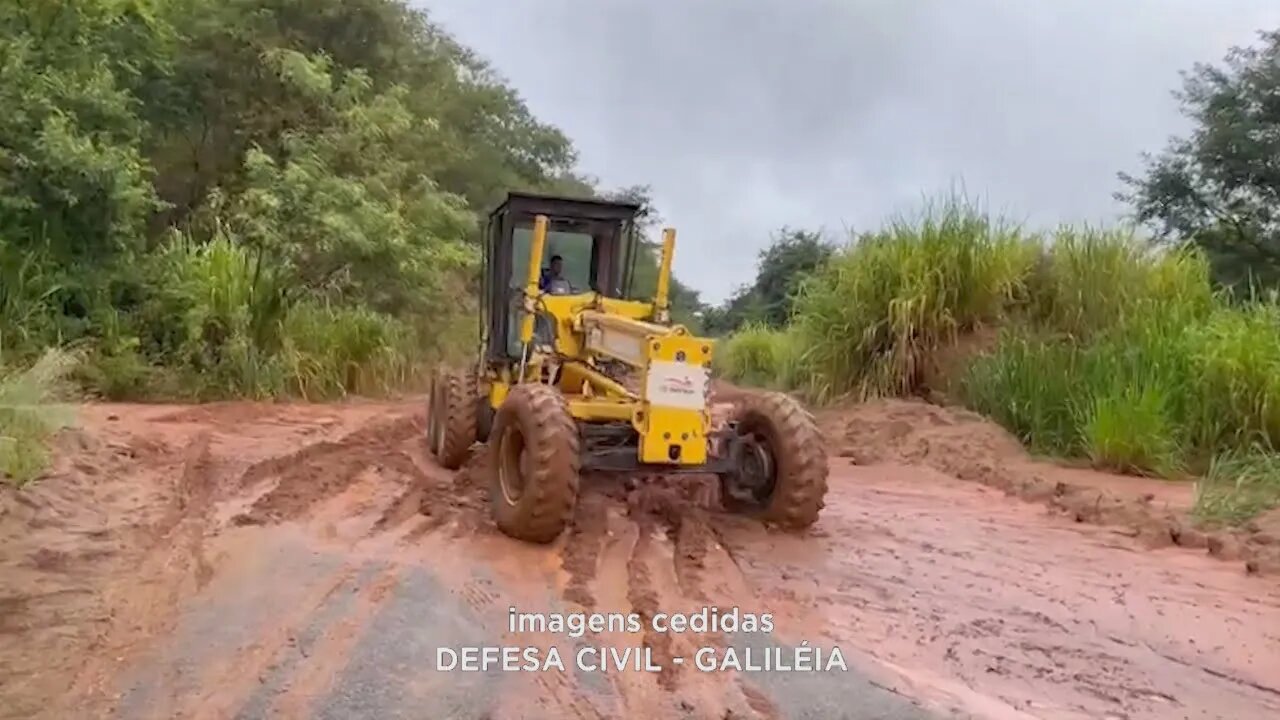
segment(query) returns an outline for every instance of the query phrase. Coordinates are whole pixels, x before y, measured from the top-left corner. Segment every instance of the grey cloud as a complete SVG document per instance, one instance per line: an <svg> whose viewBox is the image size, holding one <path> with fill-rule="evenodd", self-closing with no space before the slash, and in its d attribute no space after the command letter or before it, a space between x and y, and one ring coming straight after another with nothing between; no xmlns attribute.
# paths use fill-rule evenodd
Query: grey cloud
<svg viewBox="0 0 1280 720"><path fill-rule="evenodd" d="M680 231L676 271L715 302L752 277L756 252L767 243L770 231L782 226L869 227L962 179L966 190L1037 225L1116 219L1116 171L1136 168L1141 151L1157 149L1185 127L1172 96L1180 71L1199 61L1217 62L1229 46L1252 42L1256 30L1280 26L1280 4L1270 0L883 0L525 0L428 0L424 4L433 18L483 55L518 88L538 116L563 128L580 149L583 168L610 186L650 183L662 215Z"/></svg>

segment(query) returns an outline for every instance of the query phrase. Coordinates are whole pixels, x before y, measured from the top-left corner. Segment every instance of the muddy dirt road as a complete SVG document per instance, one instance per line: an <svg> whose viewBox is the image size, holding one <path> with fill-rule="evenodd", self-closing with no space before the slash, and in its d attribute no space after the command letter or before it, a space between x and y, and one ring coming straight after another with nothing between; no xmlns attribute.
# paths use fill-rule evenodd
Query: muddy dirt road
<svg viewBox="0 0 1280 720"><path fill-rule="evenodd" d="M1127 481L1031 464L985 423L925 406L898 403L822 420L833 441L831 489L824 517L805 537L782 534L707 510L705 487L661 483L639 489L588 481L570 534L548 548L520 544L496 533L472 471L444 472L423 455L421 403L359 403L325 406L234 404L195 407L88 406L80 430L62 437L56 467L33 488L0 495L0 702L3 717L236 718L1225 718L1280 717L1280 580L1207 555L1207 540L1182 531L1181 546L1156 549L1146 526L1081 523L1108 514L1071 501L1060 478L1083 484ZM509 612L688 613L708 606L774 615L772 633L606 633L584 637L508 631ZM842 651L848 672L700 672L694 662L697 648L790 648L801 644ZM565 672L437 672L437 648L484 645L556 646L566 657ZM581 647L648 647L663 672L580 672L570 658ZM1186 491L1136 485L1145 505L1177 513ZM1007 496L1010 485L1035 503Z"/></svg>

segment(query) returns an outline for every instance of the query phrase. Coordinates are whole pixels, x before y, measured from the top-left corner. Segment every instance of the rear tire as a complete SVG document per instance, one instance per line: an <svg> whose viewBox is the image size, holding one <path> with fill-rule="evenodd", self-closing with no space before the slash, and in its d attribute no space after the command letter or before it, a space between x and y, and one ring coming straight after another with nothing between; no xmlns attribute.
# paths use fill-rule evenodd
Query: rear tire
<svg viewBox="0 0 1280 720"><path fill-rule="evenodd" d="M737 434L746 441L748 457L731 473L721 477L722 496L726 509L794 530L806 528L815 523L825 503L829 469L823 438L813 418L798 401L782 393L760 393L746 397L736 407L732 418L737 424Z"/></svg>
<svg viewBox="0 0 1280 720"><path fill-rule="evenodd" d="M496 524L505 534L520 540L542 544L551 542L559 536L571 519L578 493L581 461L578 428L562 395L550 386L530 383L515 386L497 411L488 443L491 459L490 499Z"/></svg>
<svg viewBox="0 0 1280 720"><path fill-rule="evenodd" d="M432 380L428 418L428 449L442 466L450 470L456 470L464 464L476 439L476 387L467 375L439 369Z"/></svg>

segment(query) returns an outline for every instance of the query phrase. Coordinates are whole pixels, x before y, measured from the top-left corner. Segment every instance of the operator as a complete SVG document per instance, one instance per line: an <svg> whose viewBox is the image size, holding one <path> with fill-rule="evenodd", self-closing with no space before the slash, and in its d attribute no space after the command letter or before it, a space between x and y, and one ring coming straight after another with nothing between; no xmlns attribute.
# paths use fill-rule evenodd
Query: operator
<svg viewBox="0 0 1280 720"><path fill-rule="evenodd" d="M547 268L543 268L539 283L539 290L552 294L565 294L571 292L571 284L562 276L563 258L559 255L553 255Z"/></svg>

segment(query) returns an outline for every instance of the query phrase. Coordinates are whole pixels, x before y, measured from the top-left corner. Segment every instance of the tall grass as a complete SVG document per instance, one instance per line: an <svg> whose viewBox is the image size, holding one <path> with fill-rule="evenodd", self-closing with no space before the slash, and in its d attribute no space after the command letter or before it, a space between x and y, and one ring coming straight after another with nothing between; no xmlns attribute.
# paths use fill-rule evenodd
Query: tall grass
<svg viewBox="0 0 1280 720"><path fill-rule="evenodd" d="M0 238L0 357L13 354L18 350L26 349L51 334L55 315L55 297L62 288L58 278L47 268L40 253L16 249Z"/></svg>
<svg viewBox="0 0 1280 720"><path fill-rule="evenodd" d="M1025 279L1034 263L1036 247L1015 228L1002 225L959 202L950 200L913 222L897 221L884 230L858 238L804 285L796 301L793 324L811 372L807 380L809 394L822 401L850 392L859 397L911 392L920 382L928 360L938 347L978 324L1002 321L1010 304L1023 294Z"/></svg>
<svg viewBox="0 0 1280 720"><path fill-rule="evenodd" d="M1222 306L1202 315L1166 315L1154 308L1133 315L1084 344L1062 337L1047 339L1030 337L1025 330L1008 332L993 353L975 360L962 384L966 403L998 420L1035 449L1056 454L1088 456L1100 467L1167 476L1184 471L1203 472L1224 448L1276 447L1280 440L1280 307L1269 302L1237 308Z"/></svg>
<svg viewBox="0 0 1280 720"><path fill-rule="evenodd" d="M1203 479L1197 482L1195 514L1202 520L1211 523L1240 524L1275 506L1280 495L1280 455L1263 447L1228 449L1214 458Z"/></svg>
<svg viewBox="0 0 1280 720"><path fill-rule="evenodd" d="M416 339L408 327L392 318L359 308L342 308L313 304L303 304L292 309L284 324L285 343L282 361L289 392L308 399L332 398L349 394L384 395L410 382L416 371L415 355Z"/></svg>
<svg viewBox="0 0 1280 720"><path fill-rule="evenodd" d="M1159 249L1143 242L1130 231L1060 228L1040 250L1038 262L1028 282L1032 322L1037 326L1080 339L1085 339L1123 323L1134 315L1157 309L1162 315L1189 318L1203 315L1213 307L1209 264L1202 254L1190 248Z"/></svg>
<svg viewBox="0 0 1280 720"><path fill-rule="evenodd" d="M819 402L846 396L907 395L922 390L925 372L947 347L981 325L1002 327L995 349L973 357L960 372L957 399L1001 423L1037 453L1087 458L1096 466L1130 473L1169 477L1208 473L1200 493L1202 513L1235 520L1280 502L1274 451L1280 445L1280 305L1274 297L1233 304L1213 292L1207 258L1190 247L1155 248L1125 229L1062 228L1041 236L996 222L965 203L950 201L929 209L922 217L856 238L801 289L790 326L783 331L749 327L728 339L720 357L727 375L742 382L800 388ZM789 375L780 370L787 357L798 359Z"/></svg>
<svg viewBox="0 0 1280 720"><path fill-rule="evenodd" d="M50 350L26 370L7 370L0 366L0 474L6 480L20 486L33 479L45 469L49 459L47 443L53 433L75 421L71 407L60 404L66 380L78 360L73 355L57 350Z"/></svg>

